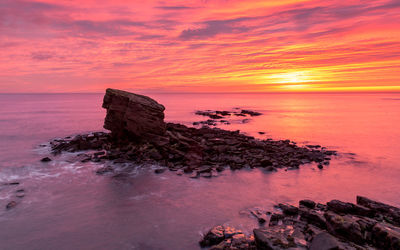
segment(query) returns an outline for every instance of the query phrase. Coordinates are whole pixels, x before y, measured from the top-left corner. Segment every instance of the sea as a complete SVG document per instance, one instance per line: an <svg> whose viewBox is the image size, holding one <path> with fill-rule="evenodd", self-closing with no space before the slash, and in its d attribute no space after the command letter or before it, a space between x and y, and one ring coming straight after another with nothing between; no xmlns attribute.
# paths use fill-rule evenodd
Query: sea
<svg viewBox="0 0 400 250"><path fill-rule="evenodd" d="M73 152L51 157L52 162L44 163L39 160L50 154L49 140L94 131L103 131L105 112L101 107L104 93L89 94L0 94L0 249L86 249L200 249L198 243L202 234L215 225L230 225L249 234L258 226L257 220L249 215L248 210L254 208L271 210L276 203L286 203L297 205L300 199L309 199L323 203L335 199L352 202L360 195L396 206L400 206L400 93L256 93L252 94L172 93L165 94L153 93L147 94L166 107L165 120L190 126L196 121L201 121L205 118L194 114L196 110L233 110L237 108L254 110L264 114L245 121L239 117L232 119L231 124L220 124L220 128L234 130L262 139L288 139L300 145L317 144L339 152L329 165L320 170L313 164L303 165L297 170L280 169L276 172L266 172L261 169L224 170L218 177L193 179L168 171L161 174L154 174L155 167L136 166L132 177L120 179L94 173L102 165L98 163L72 163L68 161ZM6 210L9 201L17 201L16 207ZM24 198L15 197L19 189L24 189ZM20 185L4 185L18 181Z"/></svg>

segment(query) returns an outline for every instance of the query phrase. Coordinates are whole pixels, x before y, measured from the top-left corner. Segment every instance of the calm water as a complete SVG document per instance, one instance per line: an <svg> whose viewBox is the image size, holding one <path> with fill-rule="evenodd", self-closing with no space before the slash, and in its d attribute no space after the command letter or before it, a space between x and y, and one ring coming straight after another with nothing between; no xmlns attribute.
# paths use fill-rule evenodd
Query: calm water
<svg viewBox="0 0 400 250"><path fill-rule="evenodd" d="M166 120L188 124L203 118L194 115L193 111L199 109L230 109L237 107L253 109L265 113L245 125L238 120L222 128L239 130L261 138L289 139L302 143L320 144L339 151L341 155L332 161L330 166L321 171L312 165L304 166L300 170L269 173L257 170L224 171L220 177L209 179L192 179L178 176L172 171L157 176L149 169L138 168L135 176L128 180L118 180L105 176L97 176L94 172L101 165L91 164L71 164L65 161L68 155L62 155L46 165L38 161L48 153L48 148L37 146L55 138L84 132L101 130L105 112L101 108L102 94L0 95L0 182L20 181L19 187L0 185L0 207L4 207L11 200L19 201L17 207L11 210L0 209L0 239L1 249L196 249L201 232L216 224L228 224L249 232L256 226L256 220L238 212L247 208L256 207L270 208L276 201L297 204L299 199L307 198L322 202L337 199L354 202L357 194L366 196L400 206L400 94L226 94L222 95L206 94L169 94L149 95L166 106ZM24 188L27 194L23 199L15 198L15 190ZM262 136L258 135L259 130L267 133Z"/></svg>

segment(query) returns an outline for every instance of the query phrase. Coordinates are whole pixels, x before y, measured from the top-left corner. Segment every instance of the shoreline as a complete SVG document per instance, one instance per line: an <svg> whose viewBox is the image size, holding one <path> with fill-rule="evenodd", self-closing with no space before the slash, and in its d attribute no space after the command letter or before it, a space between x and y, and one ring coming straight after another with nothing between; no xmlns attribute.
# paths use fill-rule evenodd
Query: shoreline
<svg viewBox="0 0 400 250"><path fill-rule="evenodd" d="M186 174L193 178L203 177L208 178L218 176L218 172L228 169L235 170L246 167L253 168L262 168L268 171L275 171L280 168L288 170L299 169L301 165L313 163L321 169L329 165L330 159L338 153L317 145L309 145L302 147L297 146L295 142L288 140L274 140L270 139L260 140L253 137L244 135L236 131L230 131L217 128L190 128L180 124L168 123L166 127L166 135L155 137L150 141L133 141L127 140L123 141L115 140L110 133L98 132L57 139L50 142L53 154L59 154L63 152L75 152L87 150L91 150L96 152L84 154L71 160L77 162L100 162L106 165L97 171L98 174L111 173L118 175L129 174L129 166L123 171L117 172L114 165L119 164L159 165L161 167L155 170L156 173L161 173L168 169L172 171L176 171L178 175ZM51 161L50 157L44 157L41 161Z"/></svg>

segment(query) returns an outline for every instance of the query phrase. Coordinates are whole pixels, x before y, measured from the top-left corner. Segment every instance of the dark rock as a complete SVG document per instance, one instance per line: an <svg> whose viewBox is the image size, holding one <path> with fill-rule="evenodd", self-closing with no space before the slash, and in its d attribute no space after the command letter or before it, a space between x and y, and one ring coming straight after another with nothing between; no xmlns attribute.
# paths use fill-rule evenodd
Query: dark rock
<svg viewBox="0 0 400 250"><path fill-rule="evenodd" d="M372 240L372 244L376 247L380 249L386 249L391 250L400 249L400 231L399 227L395 228L389 225L385 225L381 223L378 223L373 227L371 235Z"/></svg>
<svg viewBox="0 0 400 250"><path fill-rule="evenodd" d="M253 230L255 241L256 246L258 250L282 249L293 248L302 249L306 249L305 245L304 246L298 245L295 241L295 237L293 237L293 226L281 225L273 228L257 229ZM307 244L306 243L305 240L303 244Z"/></svg>
<svg viewBox="0 0 400 250"><path fill-rule="evenodd" d="M346 215L345 216L341 216L331 212L326 212L324 215L326 219L328 227L327 227L329 232L334 235L339 236L356 243L362 245L365 243L365 242L362 231L360 226L355 219Z"/></svg>
<svg viewBox="0 0 400 250"><path fill-rule="evenodd" d="M288 204L283 204L281 202L278 206L282 211L284 214L289 215L297 215L299 211L300 210L296 207Z"/></svg>
<svg viewBox="0 0 400 250"><path fill-rule="evenodd" d="M192 172L192 174L190 176L190 178L198 178L199 177L199 173L196 171Z"/></svg>
<svg viewBox="0 0 400 250"><path fill-rule="evenodd" d="M303 206L311 209L315 208L316 204L314 201L310 200L300 200L299 203L300 206Z"/></svg>
<svg viewBox="0 0 400 250"><path fill-rule="evenodd" d="M265 232L260 229L255 229L253 230L255 241L255 245L256 243L257 250L274 250L275 248L275 247L269 236L268 233Z"/></svg>
<svg viewBox="0 0 400 250"><path fill-rule="evenodd" d="M25 190L24 189L20 189L16 191L16 197L19 198L23 198L25 195Z"/></svg>
<svg viewBox="0 0 400 250"><path fill-rule="evenodd" d="M107 89L103 102L103 108L107 109L107 113L104 124L104 128L110 130L114 136L121 138L125 136L144 139L148 140L153 135L162 135L165 133L164 112L165 109L163 105L159 104L154 100L148 97L114 89Z"/></svg>
<svg viewBox="0 0 400 250"><path fill-rule="evenodd" d="M45 157L41 159L41 162L48 162L52 161L49 157Z"/></svg>
<svg viewBox="0 0 400 250"><path fill-rule="evenodd" d="M376 213L378 213L384 215L387 220L391 223L395 225L400 226L400 208L399 208L369 199L365 197L359 196L357 196L357 204L370 209Z"/></svg>
<svg viewBox="0 0 400 250"><path fill-rule="evenodd" d="M337 239L330 234L326 232L321 232L315 236L311 242L309 249L310 250L326 250L341 249L341 245Z"/></svg>
<svg viewBox="0 0 400 250"><path fill-rule="evenodd" d="M374 212L370 209L360 206L351 203L339 201L340 200L333 200L327 203L327 205L328 209L337 213L350 214L358 215L363 216L373 216Z"/></svg>
<svg viewBox="0 0 400 250"><path fill-rule="evenodd" d="M207 233L199 243L201 247L207 247L218 244L224 240L225 238L224 234L224 230L225 230L223 226L215 226Z"/></svg>
<svg viewBox="0 0 400 250"><path fill-rule="evenodd" d="M278 225L279 221L284 219L286 217L282 214L276 213L273 213L270 218L269 226Z"/></svg>
<svg viewBox="0 0 400 250"><path fill-rule="evenodd" d="M306 209L299 208L300 218L308 223L316 226L322 229L326 229L326 221L323 215L318 211Z"/></svg>
<svg viewBox="0 0 400 250"><path fill-rule="evenodd" d="M398 208L378 202L363 197L359 198L359 202L362 206L336 200L332 200L326 205L307 200L302 200L298 209L300 216L294 216L294 209L289 204L289 210L293 209L293 213L276 214L271 215L269 226L253 230L254 234L254 242L252 237L247 237L241 232L236 232L228 233L226 228L224 234L220 228L218 229L220 242L210 249L255 249L294 249L306 249L317 250L332 249L344 250L391 249L400 249L400 227L395 225L392 214L396 212ZM266 213L257 209L249 211L256 217ZM286 211L287 204L280 204L277 206ZM233 244L234 239L237 239L237 244ZM374 210L374 215L369 212ZM225 239L221 240L223 234Z"/></svg>
<svg viewBox="0 0 400 250"><path fill-rule="evenodd" d="M12 182L8 183L3 184L5 185L18 185L21 183L19 182Z"/></svg>
<svg viewBox="0 0 400 250"><path fill-rule="evenodd" d="M92 133L61 139L56 139L50 142L53 153L74 152L81 150L95 150L100 152L78 156L70 161L87 161L111 163L105 168L99 169L98 173L114 172L115 163L129 163L132 167L136 164L145 165L157 165L168 168L173 171L181 169L186 173L196 171L191 177L197 178L200 174L205 177L217 176L216 171L223 171L226 167L232 169L263 167L269 171L274 171L278 168L297 169L305 162L324 162L327 155L323 149L311 149L298 146L289 140L283 140L275 141L271 139L261 140L242 134L238 131L229 131L216 128L190 128L183 125L163 122L163 113L164 107L149 98L117 90L108 89L104 98L104 107L108 109L105 121L105 128L109 128L114 136L103 132ZM238 114L249 116L254 113L246 111L242 112L214 111L197 111L196 114L209 117L214 115L223 116ZM210 120L209 123L215 123L215 120Z"/></svg>
<svg viewBox="0 0 400 250"><path fill-rule="evenodd" d="M258 209L251 209L250 212L257 220L260 224L264 224L265 223L267 218L266 217L266 213L262 211L261 211Z"/></svg>
<svg viewBox="0 0 400 250"><path fill-rule="evenodd" d="M252 116L258 116L262 115L262 113L254 111L248 110L243 110L242 109L241 114L246 114Z"/></svg>
<svg viewBox="0 0 400 250"><path fill-rule="evenodd" d="M14 201L9 202L6 206L7 211L8 210L13 208L18 204Z"/></svg>

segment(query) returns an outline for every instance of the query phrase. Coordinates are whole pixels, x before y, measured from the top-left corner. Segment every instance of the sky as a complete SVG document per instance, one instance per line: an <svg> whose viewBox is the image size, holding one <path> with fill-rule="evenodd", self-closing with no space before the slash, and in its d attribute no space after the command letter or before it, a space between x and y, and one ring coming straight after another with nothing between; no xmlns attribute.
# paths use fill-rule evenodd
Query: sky
<svg viewBox="0 0 400 250"><path fill-rule="evenodd" d="M107 87L136 91L163 92L244 92L329 91L400 91L400 0L336 1L314 0L310 1L298 0L263 1L223 0L181 1L75 0L0 0L0 93L42 92L102 92Z"/></svg>

